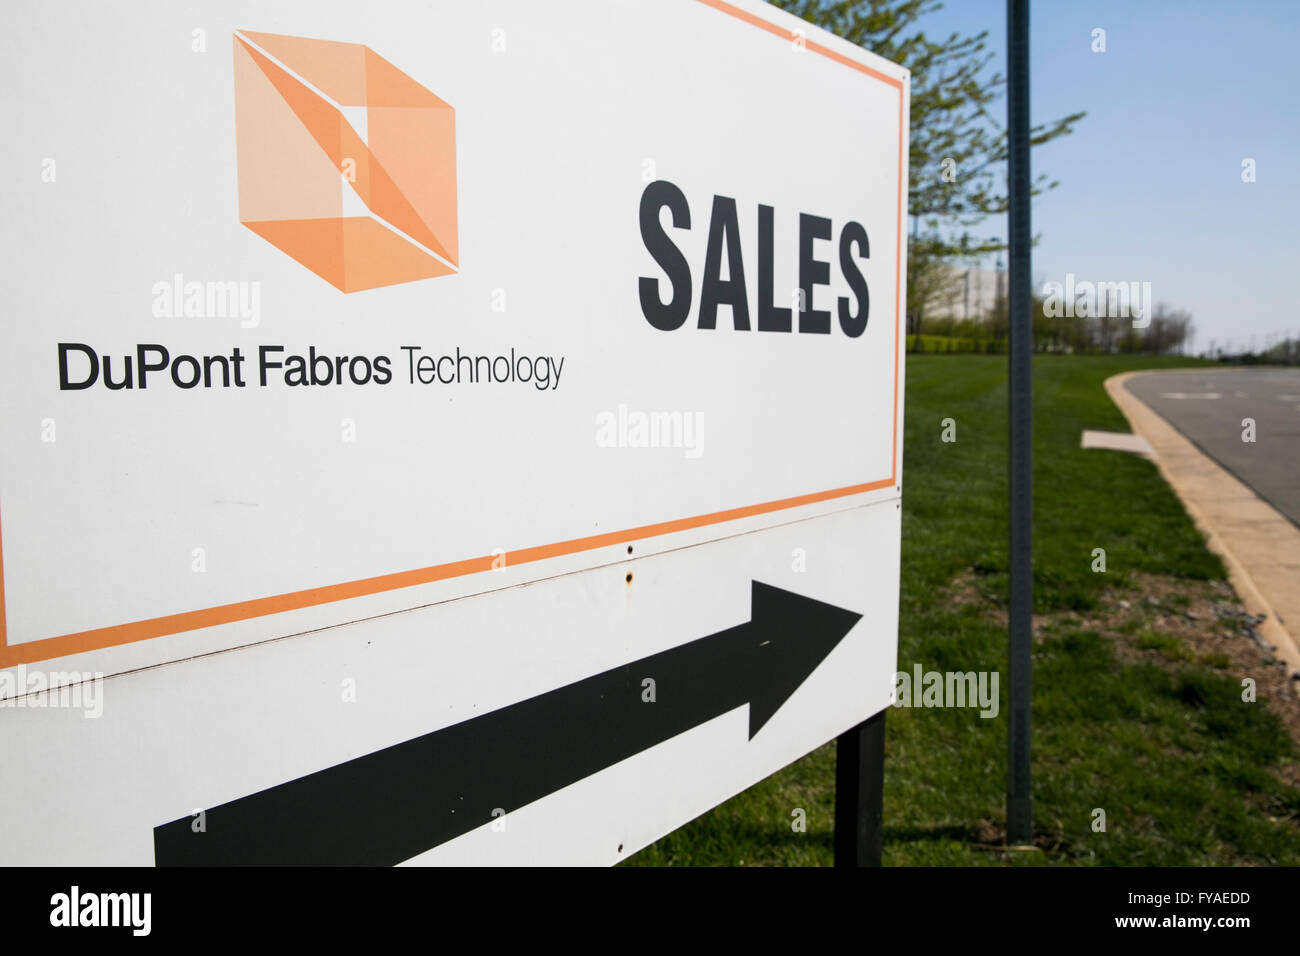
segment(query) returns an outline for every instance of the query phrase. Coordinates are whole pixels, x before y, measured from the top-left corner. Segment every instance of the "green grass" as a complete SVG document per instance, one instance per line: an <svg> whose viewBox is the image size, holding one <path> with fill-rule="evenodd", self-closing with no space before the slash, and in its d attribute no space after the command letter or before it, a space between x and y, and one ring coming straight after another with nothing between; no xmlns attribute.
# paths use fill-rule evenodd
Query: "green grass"
<svg viewBox="0 0 1300 956"><path fill-rule="evenodd" d="M920 355L907 359L899 669L1001 671L1002 709L997 719L981 719L974 709L892 709L887 716L884 859L887 865L1024 863L1191 865L1300 862L1300 792L1281 784L1269 769L1295 757L1286 729L1261 703L1242 704L1239 682L1216 661L1193 662L1147 624L1123 626L1169 657L1162 665L1121 661L1113 636L1073 625L1069 612L1094 608L1103 589L1143 572L1218 581L1225 573L1151 463L1133 455L1078 448L1083 428L1128 431L1127 423L1101 387L1106 378L1121 371L1198 363L1146 357L1035 357L1035 611L1050 616L1034 655L1034 781L1036 826L1043 851L1010 853L997 848L1005 819L1006 691L1005 632L979 604L945 600L955 578L973 573L976 587L1003 607L1007 588L1006 498L1007 404L1005 356ZM832 862L834 748L830 743L627 860L632 865L820 865ZM1092 549L1105 548L1107 574L1092 573ZM807 810L807 833L791 830L791 810ZM957 442L941 442L942 419L957 422ZM1106 833L1091 829L1096 808L1106 811Z"/></svg>
<svg viewBox="0 0 1300 956"><path fill-rule="evenodd" d="M1193 655L1175 636L1158 633L1148 630L1140 634L1137 639L1136 646L1140 649L1156 650L1163 656L1170 660L1183 660L1190 659Z"/></svg>

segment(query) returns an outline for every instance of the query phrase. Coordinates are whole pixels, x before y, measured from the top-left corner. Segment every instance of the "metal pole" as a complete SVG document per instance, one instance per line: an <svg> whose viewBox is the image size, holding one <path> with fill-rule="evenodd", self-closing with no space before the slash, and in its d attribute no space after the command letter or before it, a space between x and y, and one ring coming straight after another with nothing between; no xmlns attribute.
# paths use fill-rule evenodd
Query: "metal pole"
<svg viewBox="0 0 1300 956"><path fill-rule="evenodd" d="M878 867L881 863L883 804L884 732L886 711L882 711L838 737L837 749L834 837L834 864L838 867Z"/></svg>
<svg viewBox="0 0 1300 956"><path fill-rule="evenodd" d="M1012 845L1033 843L1031 776L1032 564L1032 364L1030 174L1029 57L1029 0L1007 0L1008 53L1009 219L1009 367L1010 431L1009 496L1010 514L1009 693L1010 697L1007 814L1007 842Z"/></svg>

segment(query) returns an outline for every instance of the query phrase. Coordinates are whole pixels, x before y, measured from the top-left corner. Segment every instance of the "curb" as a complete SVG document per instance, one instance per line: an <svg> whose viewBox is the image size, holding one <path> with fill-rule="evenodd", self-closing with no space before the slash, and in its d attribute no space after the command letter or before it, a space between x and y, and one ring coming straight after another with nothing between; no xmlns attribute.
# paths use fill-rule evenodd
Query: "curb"
<svg viewBox="0 0 1300 956"><path fill-rule="evenodd" d="M1122 386L1132 376L1188 371L1184 369L1123 372L1104 380L1105 389L1137 435L1146 439L1157 452L1156 465L1206 539L1209 547L1225 562L1231 584L1249 613L1264 618L1257 630L1265 641L1275 647L1277 656L1287 664L1289 676L1300 672L1300 647L1292 631L1300 626L1300 590L1278 564L1300 566L1300 529L1195 445L1138 398Z"/></svg>

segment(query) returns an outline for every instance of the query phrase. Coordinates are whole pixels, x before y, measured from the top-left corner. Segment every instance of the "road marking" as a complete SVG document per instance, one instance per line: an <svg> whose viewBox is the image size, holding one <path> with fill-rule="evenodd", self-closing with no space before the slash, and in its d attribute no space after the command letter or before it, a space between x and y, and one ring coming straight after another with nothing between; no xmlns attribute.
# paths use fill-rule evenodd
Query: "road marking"
<svg viewBox="0 0 1300 956"><path fill-rule="evenodd" d="M1161 398L1182 400L1185 399L1218 399L1222 397L1220 393L1216 392L1196 393L1174 392L1161 393Z"/></svg>

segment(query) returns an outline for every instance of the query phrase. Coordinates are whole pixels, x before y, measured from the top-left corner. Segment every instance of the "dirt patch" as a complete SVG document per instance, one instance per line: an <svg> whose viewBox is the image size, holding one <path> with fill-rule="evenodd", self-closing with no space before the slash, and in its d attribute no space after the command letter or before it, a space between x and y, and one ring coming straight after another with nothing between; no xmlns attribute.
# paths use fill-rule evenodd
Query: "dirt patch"
<svg viewBox="0 0 1300 956"><path fill-rule="evenodd" d="M1227 582L1188 580L1165 575L1134 573L1125 585L1116 584L1102 593L1095 608L1085 611L1062 611L1034 616L1034 637L1064 627L1090 630L1113 638L1120 659L1131 663L1141 661L1172 669L1185 664L1200 665L1236 679L1254 679L1257 698L1281 719L1300 750L1300 682L1257 631L1259 619L1247 612ZM1005 628L1008 614L992 594L982 589L980 576L970 568L952 580L946 599L957 606L982 606L989 618ZM1293 761L1279 769L1279 775L1291 785L1300 787L1300 762Z"/></svg>
<svg viewBox="0 0 1300 956"><path fill-rule="evenodd" d="M1300 746L1300 683L1256 629L1261 620L1247 613L1226 582L1191 581L1162 575L1136 574L1128 587L1109 588L1090 617L1095 622L1085 625L1119 638L1115 646L1123 659L1138 659L1160 664L1195 663L1241 679L1255 680L1257 694L1286 724L1294 741Z"/></svg>
<svg viewBox="0 0 1300 956"><path fill-rule="evenodd" d="M983 607L986 614L1004 628L1008 625L1008 613L1005 607L1000 605L998 597L984 583L986 577L971 569L966 569L953 579L945 595L945 601L949 606L962 607ZM1055 620L1058 615L1042 614L1033 614L1032 619L1032 632L1036 640L1042 637L1042 628Z"/></svg>

